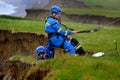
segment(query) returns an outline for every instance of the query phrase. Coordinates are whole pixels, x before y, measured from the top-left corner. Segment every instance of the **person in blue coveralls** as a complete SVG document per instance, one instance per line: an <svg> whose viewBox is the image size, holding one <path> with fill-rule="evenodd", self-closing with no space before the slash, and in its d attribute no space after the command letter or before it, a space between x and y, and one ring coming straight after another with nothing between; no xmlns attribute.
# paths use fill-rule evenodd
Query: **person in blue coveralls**
<svg viewBox="0 0 120 80"><path fill-rule="evenodd" d="M63 49L72 55L76 56L76 54L83 55L85 54L85 52L79 43L76 39L69 36L70 35L78 33L76 32L78 31L64 30L62 29L61 22L60 23L61 15L61 8L58 6L55 5L51 7L50 10L51 15L49 16L48 17L46 21L45 22L45 28L44 28L46 33L48 34L48 38L49 40L48 44L44 47L45 46L38 46L36 50L37 58L37 59L41 59L52 58L54 57L54 47L62 48Z"/></svg>

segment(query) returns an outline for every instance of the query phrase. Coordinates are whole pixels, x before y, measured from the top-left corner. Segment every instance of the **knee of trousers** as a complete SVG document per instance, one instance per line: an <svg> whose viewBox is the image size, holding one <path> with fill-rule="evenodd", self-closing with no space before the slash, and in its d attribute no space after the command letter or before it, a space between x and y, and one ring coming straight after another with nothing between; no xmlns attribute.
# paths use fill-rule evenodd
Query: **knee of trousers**
<svg viewBox="0 0 120 80"><path fill-rule="evenodd" d="M63 49L64 47L64 50L68 52L73 55L77 53L76 52L75 46L73 46L70 42L66 41L64 43Z"/></svg>

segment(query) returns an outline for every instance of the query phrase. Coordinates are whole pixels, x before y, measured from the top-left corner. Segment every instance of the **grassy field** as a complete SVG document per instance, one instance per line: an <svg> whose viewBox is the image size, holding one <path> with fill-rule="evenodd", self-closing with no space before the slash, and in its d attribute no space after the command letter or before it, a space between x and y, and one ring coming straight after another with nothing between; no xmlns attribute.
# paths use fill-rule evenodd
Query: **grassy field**
<svg viewBox="0 0 120 80"><path fill-rule="evenodd" d="M75 9L71 8L63 9L63 13L64 12L68 14L73 14L88 15L95 15L99 16L114 17L120 17L120 7L119 3L120 5L120 0L77 0L79 1L83 1L84 2L86 6L89 6L85 8L80 8L82 9L78 8L73 8Z"/></svg>
<svg viewBox="0 0 120 80"><path fill-rule="evenodd" d="M74 14L87 15L95 15L100 16L113 17L120 17L120 10L106 9L96 9L98 8L94 9L96 8L89 9L85 9L75 8L76 9L72 8L67 8L69 9L63 9L63 13L64 12L68 14Z"/></svg>
<svg viewBox="0 0 120 80"><path fill-rule="evenodd" d="M120 4L120 0L77 0L80 1L84 1L87 6L91 7L104 8L116 9L120 9L120 5L118 4Z"/></svg>
<svg viewBox="0 0 120 80"><path fill-rule="evenodd" d="M44 24L43 21L35 20L27 18L23 18L13 17L5 16L1 16L0 19L0 29L10 29L14 31L18 31L31 32L36 32L43 33L43 32L44 26L43 28Z"/></svg>
<svg viewBox="0 0 120 80"><path fill-rule="evenodd" d="M119 63L120 59L120 55L116 54L112 54L108 56L108 55L103 57L97 58L96 58L89 56L77 56L77 57L66 54L63 55L59 57L55 57L54 59L50 59L41 61L37 61L31 56L22 56L20 55L14 56L10 59L14 61L19 60L25 61L25 63L33 63L37 65L35 66L34 66L28 71L27 75L33 74L35 71L33 70L38 70L50 68L51 71L48 74L44 79L45 80L119 80L120 76L120 71L119 69L120 65L120 61Z"/></svg>
<svg viewBox="0 0 120 80"><path fill-rule="evenodd" d="M39 67L37 68L43 67L45 68L50 65L51 71L47 76L45 79L46 80L119 80L120 78L120 38L119 34L120 28L120 26L107 26L103 25L87 24L78 23L69 21L70 20L66 20L62 22L68 26L68 27L73 28L77 30L84 30L99 27L101 28L100 31L94 33L84 34L80 34L72 35L72 37L74 37L81 41L82 46L86 49L84 50L88 50L96 52L102 51L106 54L104 56L99 58L95 58L91 56L72 56L68 54L63 54L62 56L58 57L58 56L53 59L36 62L36 61L33 57L29 57L27 58L22 56L23 59L24 58L31 61L27 61L30 62L35 62L37 63ZM18 31L23 32L21 31L30 32L35 32L44 33L44 21L35 20L29 19L20 19L18 18L12 19L8 17L6 18L0 18L0 29L9 29L18 32ZM15 56L14 60L22 58L20 56L16 56ZM116 46L114 41L117 41L117 52L116 50ZM34 69L30 69L32 70ZM31 72L33 71L29 71ZM42 65L39 65L40 64Z"/></svg>

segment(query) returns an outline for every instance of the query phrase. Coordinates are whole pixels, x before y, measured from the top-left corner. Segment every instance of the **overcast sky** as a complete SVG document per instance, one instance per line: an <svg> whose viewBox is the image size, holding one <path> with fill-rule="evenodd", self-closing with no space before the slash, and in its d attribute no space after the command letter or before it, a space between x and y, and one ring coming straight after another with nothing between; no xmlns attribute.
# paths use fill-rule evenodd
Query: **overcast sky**
<svg viewBox="0 0 120 80"><path fill-rule="evenodd" d="M49 2L49 0L0 0L0 15L8 15L21 17L25 17L26 15L26 10L25 12L26 9L35 8L40 8L46 6Z"/></svg>

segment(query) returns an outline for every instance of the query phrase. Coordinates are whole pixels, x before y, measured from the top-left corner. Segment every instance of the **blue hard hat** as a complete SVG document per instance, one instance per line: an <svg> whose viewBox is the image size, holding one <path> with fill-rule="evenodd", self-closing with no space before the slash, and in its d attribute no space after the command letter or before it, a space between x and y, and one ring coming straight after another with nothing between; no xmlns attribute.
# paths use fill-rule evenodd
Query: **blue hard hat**
<svg viewBox="0 0 120 80"><path fill-rule="evenodd" d="M36 54L38 55L42 53L45 53L46 51L45 47L41 46L38 46L36 49Z"/></svg>
<svg viewBox="0 0 120 80"><path fill-rule="evenodd" d="M54 5L54 7L53 5L50 9L50 13L55 12L57 14L61 14L61 10L59 6Z"/></svg>

